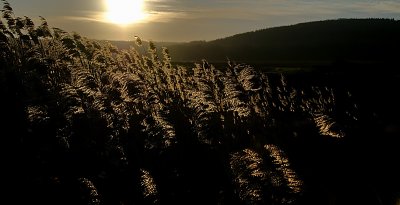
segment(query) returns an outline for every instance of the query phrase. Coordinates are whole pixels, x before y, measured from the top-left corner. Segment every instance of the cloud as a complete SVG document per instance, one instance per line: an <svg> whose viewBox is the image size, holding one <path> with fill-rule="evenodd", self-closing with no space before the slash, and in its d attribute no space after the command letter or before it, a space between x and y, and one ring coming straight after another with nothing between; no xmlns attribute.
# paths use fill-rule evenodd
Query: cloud
<svg viewBox="0 0 400 205"><path fill-rule="evenodd" d="M182 1L184 0L166 1L159 0L152 3L152 9L156 12L159 10L168 13L179 13L184 15L177 16L190 19L199 18L214 19L212 18L223 19L245 19L254 20L270 16L290 16L325 15L330 16L348 14L352 13L369 15L396 14L400 17L400 2L396 1L374 0L331 0L327 1L305 0L224 0Z"/></svg>
<svg viewBox="0 0 400 205"><path fill-rule="evenodd" d="M175 1L155 0L145 1L145 8L143 12L146 16L146 18L137 23L165 22L168 22L174 19L181 18L185 18L187 12L183 10L179 7L175 5ZM69 13L74 15L62 16L63 18L74 21L86 21L106 23L111 23L106 19L107 11L103 10L92 11L88 11L76 10Z"/></svg>
<svg viewBox="0 0 400 205"><path fill-rule="evenodd" d="M101 22L105 21L103 19L104 12L88 11L82 11L73 16L63 16L60 18L64 18L68 20L79 21L89 21L97 22Z"/></svg>
<svg viewBox="0 0 400 205"><path fill-rule="evenodd" d="M387 15L394 15L400 18L400 2L387 0L336 0L323 1L309 0L212 0L147 0L145 3L145 10L147 17L139 23L164 22L169 22L184 19L188 20L193 19L228 20L258 21L274 17L314 17L318 16L322 18L337 18L350 16L357 17L377 17ZM74 16L67 17L71 20L84 21L108 22L104 19L105 11L84 11Z"/></svg>
<svg viewBox="0 0 400 205"><path fill-rule="evenodd" d="M370 13L389 13L396 14L400 15L400 2L390 1L377 1L379 2L374 1L370 2L366 1L367 2L361 2L357 4L351 5L349 5L350 9L355 9L356 11Z"/></svg>
<svg viewBox="0 0 400 205"><path fill-rule="evenodd" d="M269 27L295 24L303 22L342 18L391 18L400 19L400 1L377 0L274 0L161 0L147 0L145 6L147 17L145 21L123 27L111 24L104 20L104 8L98 8L90 10L86 8L75 9L70 12L51 19L56 26L84 33L98 39L129 39L133 33L147 39L173 41L210 40L235 34Z"/></svg>

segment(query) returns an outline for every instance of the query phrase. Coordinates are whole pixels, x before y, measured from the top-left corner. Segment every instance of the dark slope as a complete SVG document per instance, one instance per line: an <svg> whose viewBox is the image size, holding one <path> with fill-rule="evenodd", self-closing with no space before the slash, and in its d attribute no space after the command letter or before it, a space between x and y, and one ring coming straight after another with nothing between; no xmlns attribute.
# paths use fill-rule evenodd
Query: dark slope
<svg viewBox="0 0 400 205"><path fill-rule="evenodd" d="M228 58L236 61L251 62L274 63L307 62L312 64L340 62L344 61L361 62L386 62L395 63L397 57L400 53L400 21L388 19L339 19L305 23L298 24L294 25L271 28L240 34L229 37L208 42L203 41L199 41L182 44L168 45L173 59L178 62L197 61L203 59L214 62L224 61Z"/></svg>

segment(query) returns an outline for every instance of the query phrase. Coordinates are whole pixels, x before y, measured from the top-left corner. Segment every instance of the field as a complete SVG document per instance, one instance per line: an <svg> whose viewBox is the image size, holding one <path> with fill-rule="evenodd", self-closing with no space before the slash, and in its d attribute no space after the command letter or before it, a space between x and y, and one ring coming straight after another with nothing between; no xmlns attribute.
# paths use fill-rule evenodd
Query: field
<svg viewBox="0 0 400 205"><path fill-rule="evenodd" d="M57 28L50 28L45 19L37 26L27 17L14 17L11 7L5 2L0 25L0 78L2 143L7 194L15 204L254 204L398 204L400 199L398 157L399 133L399 73L381 65L370 65L374 70L348 68L348 64L322 69L303 67L269 67L231 62L212 64L205 60L192 64L173 63L166 47L159 53L152 42L146 48L138 37L135 42L144 55L133 48L122 50L105 41L90 40L76 33L69 33Z"/></svg>

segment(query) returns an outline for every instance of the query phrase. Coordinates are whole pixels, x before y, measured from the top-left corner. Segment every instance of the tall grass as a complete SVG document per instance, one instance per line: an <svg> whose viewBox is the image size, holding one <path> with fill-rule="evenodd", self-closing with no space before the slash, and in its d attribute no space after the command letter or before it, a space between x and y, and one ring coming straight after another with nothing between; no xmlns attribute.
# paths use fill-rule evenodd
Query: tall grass
<svg viewBox="0 0 400 205"><path fill-rule="evenodd" d="M173 65L167 49L163 49L162 56L158 56L156 46L151 42L143 55L132 46L129 50L120 50L109 42L92 40L75 33L69 33L57 28L50 28L45 19L41 17L41 24L37 27L29 17L15 17L8 1L2 0L3 4L0 33L1 90L4 103L16 106L4 118L11 117L20 130L17 145L26 148L18 150L25 168L34 169L31 173L21 177L21 182L27 186L38 187L32 194L37 202L96 204L168 204L172 203L239 204L295 204L307 189L307 184L297 172L298 166L291 166L290 144L298 138L306 138L310 136L345 138L347 134L335 117L343 110L336 109L335 89L320 87L297 88L291 85L284 75L265 74L248 65L228 62L225 68L216 68L205 60L190 67L177 66ZM47 192L55 187L59 188L58 195L38 197L42 191ZM298 133L296 123L313 128L306 132ZM63 194L76 195L69 200L63 202ZM348 121L358 113L348 112ZM142 46L140 38L136 38L137 45Z"/></svg>

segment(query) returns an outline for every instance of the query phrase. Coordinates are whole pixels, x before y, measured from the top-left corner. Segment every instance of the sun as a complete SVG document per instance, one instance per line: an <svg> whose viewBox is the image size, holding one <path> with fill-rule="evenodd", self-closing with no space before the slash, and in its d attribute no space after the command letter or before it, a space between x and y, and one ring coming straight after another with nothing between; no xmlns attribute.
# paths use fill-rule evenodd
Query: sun
<svg viewBox="0 0 400 205"><path fill-rule="evenodd" d="M112 23L122 25L126 25L139 22L145 19L146 18L146 14L144 11L144 0L106 0L106 4L107 10L105 17L107 21Z"/></svg>

